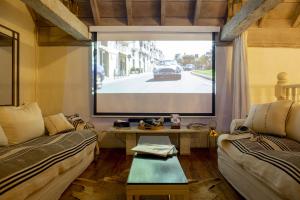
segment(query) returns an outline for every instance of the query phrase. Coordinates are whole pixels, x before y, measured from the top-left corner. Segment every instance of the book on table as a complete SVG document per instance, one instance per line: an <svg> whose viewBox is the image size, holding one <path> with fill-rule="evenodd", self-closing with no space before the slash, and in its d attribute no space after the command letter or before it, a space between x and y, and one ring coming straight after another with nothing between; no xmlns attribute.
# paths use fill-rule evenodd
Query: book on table
<svg viewBox="0 0 300 200"><path fill-rule="evenodd" d="M170 145L154 144L140 144L131 149L132 150L139 154L150 154L165 157L169 156L176 155L178 151L177 151L175 146L174 145Z"/></svg>

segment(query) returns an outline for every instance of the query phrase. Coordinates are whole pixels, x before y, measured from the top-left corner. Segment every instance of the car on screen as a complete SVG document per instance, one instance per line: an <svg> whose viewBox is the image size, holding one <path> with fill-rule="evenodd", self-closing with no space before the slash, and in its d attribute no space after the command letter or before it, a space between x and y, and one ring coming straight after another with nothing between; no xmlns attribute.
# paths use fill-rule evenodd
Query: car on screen
<svg viewBox="0 0 300 200"><path fill-rule="evenodd" d="M178 64L176 60L163 60L158 63L153 70L153 75L155 80L170 79L170 78L175 79L179 79L180 81L181 77L182 67L179 65Z"/></svg>
<svg viewBox="0 0 300 200"><path fill-rule="evenodd" d="M187 64L183 67L184 71L190 71L195 70L195 65L193 64Z"/></svg>

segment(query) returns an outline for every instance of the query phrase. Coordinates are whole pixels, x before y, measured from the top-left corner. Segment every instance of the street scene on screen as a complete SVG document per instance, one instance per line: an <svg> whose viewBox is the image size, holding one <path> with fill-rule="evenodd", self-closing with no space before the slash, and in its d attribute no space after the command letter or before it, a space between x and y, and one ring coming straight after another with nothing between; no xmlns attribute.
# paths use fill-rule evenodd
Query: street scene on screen
<svg viewBox="0 0 300 200"><path fill-rule="evenodd" d="M213 75L212 62L212 41L97 41L97 47L98 49L96 74L97 80L97 93L212 93L212 79Z"/></svg>

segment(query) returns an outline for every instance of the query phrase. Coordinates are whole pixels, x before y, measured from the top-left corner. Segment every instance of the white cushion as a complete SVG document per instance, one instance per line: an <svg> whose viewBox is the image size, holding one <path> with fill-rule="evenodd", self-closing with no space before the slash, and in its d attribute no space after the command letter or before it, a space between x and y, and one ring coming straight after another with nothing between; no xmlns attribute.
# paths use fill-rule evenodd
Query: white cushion
<svg viewBox="0 0 300 200"><path fill-rule="evenodd" d="M0 125L0 146L7 146L8 144L8 140L4 132L4 131Z"/></svg>
<svg viewBox="0 0 300 200"><path fill-rule="evenodd" d="M244 125L256 132L270 134L280 136L286 136L285 125L286 127L286 119L290 109L293 102L291 101L278 101L273 103L261 104L253 105L250 110L249 114Z"/></svg>
<svg viewBox="0 0 300 200"><path fill-rule="evenodd" d="M21 143L26 141L43 135L45 131L43 119L40 108L37 103L33 103L18 107L8 106L0 107L0 123L8 139L8 144L16 144Z"/></svg>
<svg viewBox="0 0 300 200"><path fill-rule="evenodd" d="M66 118L62 113L59 113L59 114L48 116L44 118L46 128L48 131L50 136L51 135L58 134L58 133L62 133L74 130L75 129L74 127Z"/></svg>
<svg viewBox="0 0 300 200"><path fill-rule="evenodd" d="M287 137L297 141L300 142L300 105L299 103L295 103L292 107L290 112L288 116L286 127L286 129Z"/></svg>

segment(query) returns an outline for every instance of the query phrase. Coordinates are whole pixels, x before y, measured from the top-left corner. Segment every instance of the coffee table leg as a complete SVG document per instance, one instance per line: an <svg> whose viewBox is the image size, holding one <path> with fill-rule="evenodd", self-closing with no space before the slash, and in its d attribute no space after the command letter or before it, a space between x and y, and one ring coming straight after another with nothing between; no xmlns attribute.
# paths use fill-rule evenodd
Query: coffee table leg
<svg viewBox="0 0 300 200"><path fill-rule="evenodd" d="M133 197L133 195L127 195L127 200L134 200Z"/></svg>
<svg viewBox="0 0 300 200"><path fill-rule="evenodd" d="M190 155L190 134L188 133L182 133L184 134L180 134L180 155Z"/></svg>
<svg viewBox="0 0 300 200"><path fill-rule="evenodd" d="M136 133L127 133L126 136L126 155L133 155L134 153L135 152L131 151L132 148L136 146Z"/></svg>
<svg viewBox="0 0 300 200"><path fill-rule="evenodd" d="M184 195L184 200L189 200L189 192L185 192Z"/></svg>

